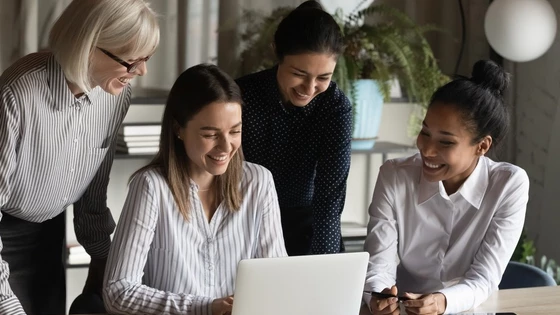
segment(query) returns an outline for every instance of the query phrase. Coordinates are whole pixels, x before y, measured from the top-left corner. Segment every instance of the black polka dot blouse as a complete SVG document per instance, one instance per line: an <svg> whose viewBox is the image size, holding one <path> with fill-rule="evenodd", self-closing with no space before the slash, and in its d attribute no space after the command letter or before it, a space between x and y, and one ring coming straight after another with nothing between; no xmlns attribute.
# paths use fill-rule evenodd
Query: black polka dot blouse
<svg viewBox="0 0 560 315"><path fill-rule="evenodd" d="M333 81L328 89L317 96L306 107L297 107L283 104L276 80L277 67L266 70L237 79L242 92L244 104L242 117L243 125L242 147L246 160L266 167L272 172L275 183L281 209L294 207L311 206L313 215L313 234L311 242L311 250L313 254L336 253L340 251L341 234L340 217L345 202L346 184L350 166L352 119L351 103Z"/></svg>

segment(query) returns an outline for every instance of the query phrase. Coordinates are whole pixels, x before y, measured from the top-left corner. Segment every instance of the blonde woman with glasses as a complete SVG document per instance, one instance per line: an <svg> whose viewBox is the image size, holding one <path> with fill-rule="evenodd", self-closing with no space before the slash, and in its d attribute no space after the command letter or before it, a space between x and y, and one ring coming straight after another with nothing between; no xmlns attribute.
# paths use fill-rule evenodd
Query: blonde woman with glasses
<svg viewBox="0 0 560 315"><path fill-rule="evenodd" d="M49 38L49 51L30 54L15 62L0 77L0 235L1 239L0 282L0 314L65 314L65 282L63 257L64 221L64 210L73 203L75 231L78 239L92 258L84 293L100 294L105 263L115 223L105 203L110 170L114 155L117 131L129 107L131 95L130 81L147 73L147 61L159 44L159 28L156 16L144 0L74 0L65 10L52 28Z"/></svg>

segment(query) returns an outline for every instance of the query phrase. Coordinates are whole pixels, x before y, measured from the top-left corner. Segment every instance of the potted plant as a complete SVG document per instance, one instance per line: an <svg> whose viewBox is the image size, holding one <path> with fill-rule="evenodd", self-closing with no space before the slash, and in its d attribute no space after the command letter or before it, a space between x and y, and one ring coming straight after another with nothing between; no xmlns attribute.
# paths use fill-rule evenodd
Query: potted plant
<svg viewBox="0 0 560 315"><path fill-rule="evenodd" d="M560 265L558 265L554 259L549 259L546 255L542 255L540 260L540 264L538 264L535 258L536 250L533 240L529 239L525 231L523 231L515 250L511 258L512 261L516 261L532 265L538 267L547 273L555 280L558 285L560 285Z"/></svg>
<svg viewBox="0 0 560 315"><path fill-rule="evenodd" d="M420 123L432 93L449 79L440 71L431 48L424 35L427 31L436 30L433 26L421 26L414 23L410 17L395 8L385 5L374 5L367 8L345 15L338 9L334 17L339 21L346 46L344 53L340 56L332 78L353 102L354 116L353 149L371 148L375 141L381 117L383 102L389 100L391 84L396 78L410 101L419 104L421 108L419 115L412 117L410 128L414 133L418 131ZM241 35L241 48L239 69L237 75L242 75L271 67L277 62L271 45L277 25L294 8L288 7L281 7L266 15L253 11L245 11L242 18L245 27Z"/></svg>

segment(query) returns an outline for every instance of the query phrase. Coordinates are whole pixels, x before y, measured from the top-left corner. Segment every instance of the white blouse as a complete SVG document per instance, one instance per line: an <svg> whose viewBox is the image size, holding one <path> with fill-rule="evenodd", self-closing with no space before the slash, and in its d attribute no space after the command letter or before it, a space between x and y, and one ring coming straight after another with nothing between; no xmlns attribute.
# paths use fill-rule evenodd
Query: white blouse
<svg viewBox="0 0 560 315"><path fill-rule="evenodd" d="M163 176L157 170L149 170L136 175L130 185L129 191L110 251L106 269L103 294L107 310L111 313L122 314L211 314L212 299L233 295L237 265L240 260L252 258L287 256L284 245L278 201L271 173L262 166L244 162L241 187L244 197L240 210L233 213L227 210L224 203L220 204L209 223L197 193L199 187L191 182L191 218L187 222L179 212L170 190Z"/></svg>
<svg viewBox="0 0 560 315"><path fill-rule="evenodd" d="M442 182L430 182L423 178L421 156L417 154L410 157L387 161L380 170L369 211L370 219L365 247L370 254L365 290L379 291L396 284L400 294L405 292L422 293L441 292L446 296L447 302L446 314L468 310L482 303L497 289L503 273L514 251L523 228L530 181L525 171L517 166L503 162L495 162L486 157L481 157L474 171L455 194L448 196Z"/></svg>

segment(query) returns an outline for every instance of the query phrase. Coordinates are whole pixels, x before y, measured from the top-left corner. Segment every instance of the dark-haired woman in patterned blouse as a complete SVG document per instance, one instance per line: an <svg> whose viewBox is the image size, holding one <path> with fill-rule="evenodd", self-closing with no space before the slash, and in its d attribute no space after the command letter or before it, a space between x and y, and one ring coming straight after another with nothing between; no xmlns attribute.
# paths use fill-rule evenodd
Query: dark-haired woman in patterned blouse
<svg viewBox="0 0 560 315"><path fill-rule="evenodd" d="M275 33L274 46L278 61L278 65L270 69L246 76L236 80L243 92L243 149L247 160L264 166L272 172L280 203L285 244L289 255L336 253L344 250L341 237L340 217L344 206L347 180L350 164L350 149L352 116L351 105L348 99L331 79L338 57L343 51L342 35L339 27L331 15L324 11L316 1L306 1L283 19Z"/></svg>

